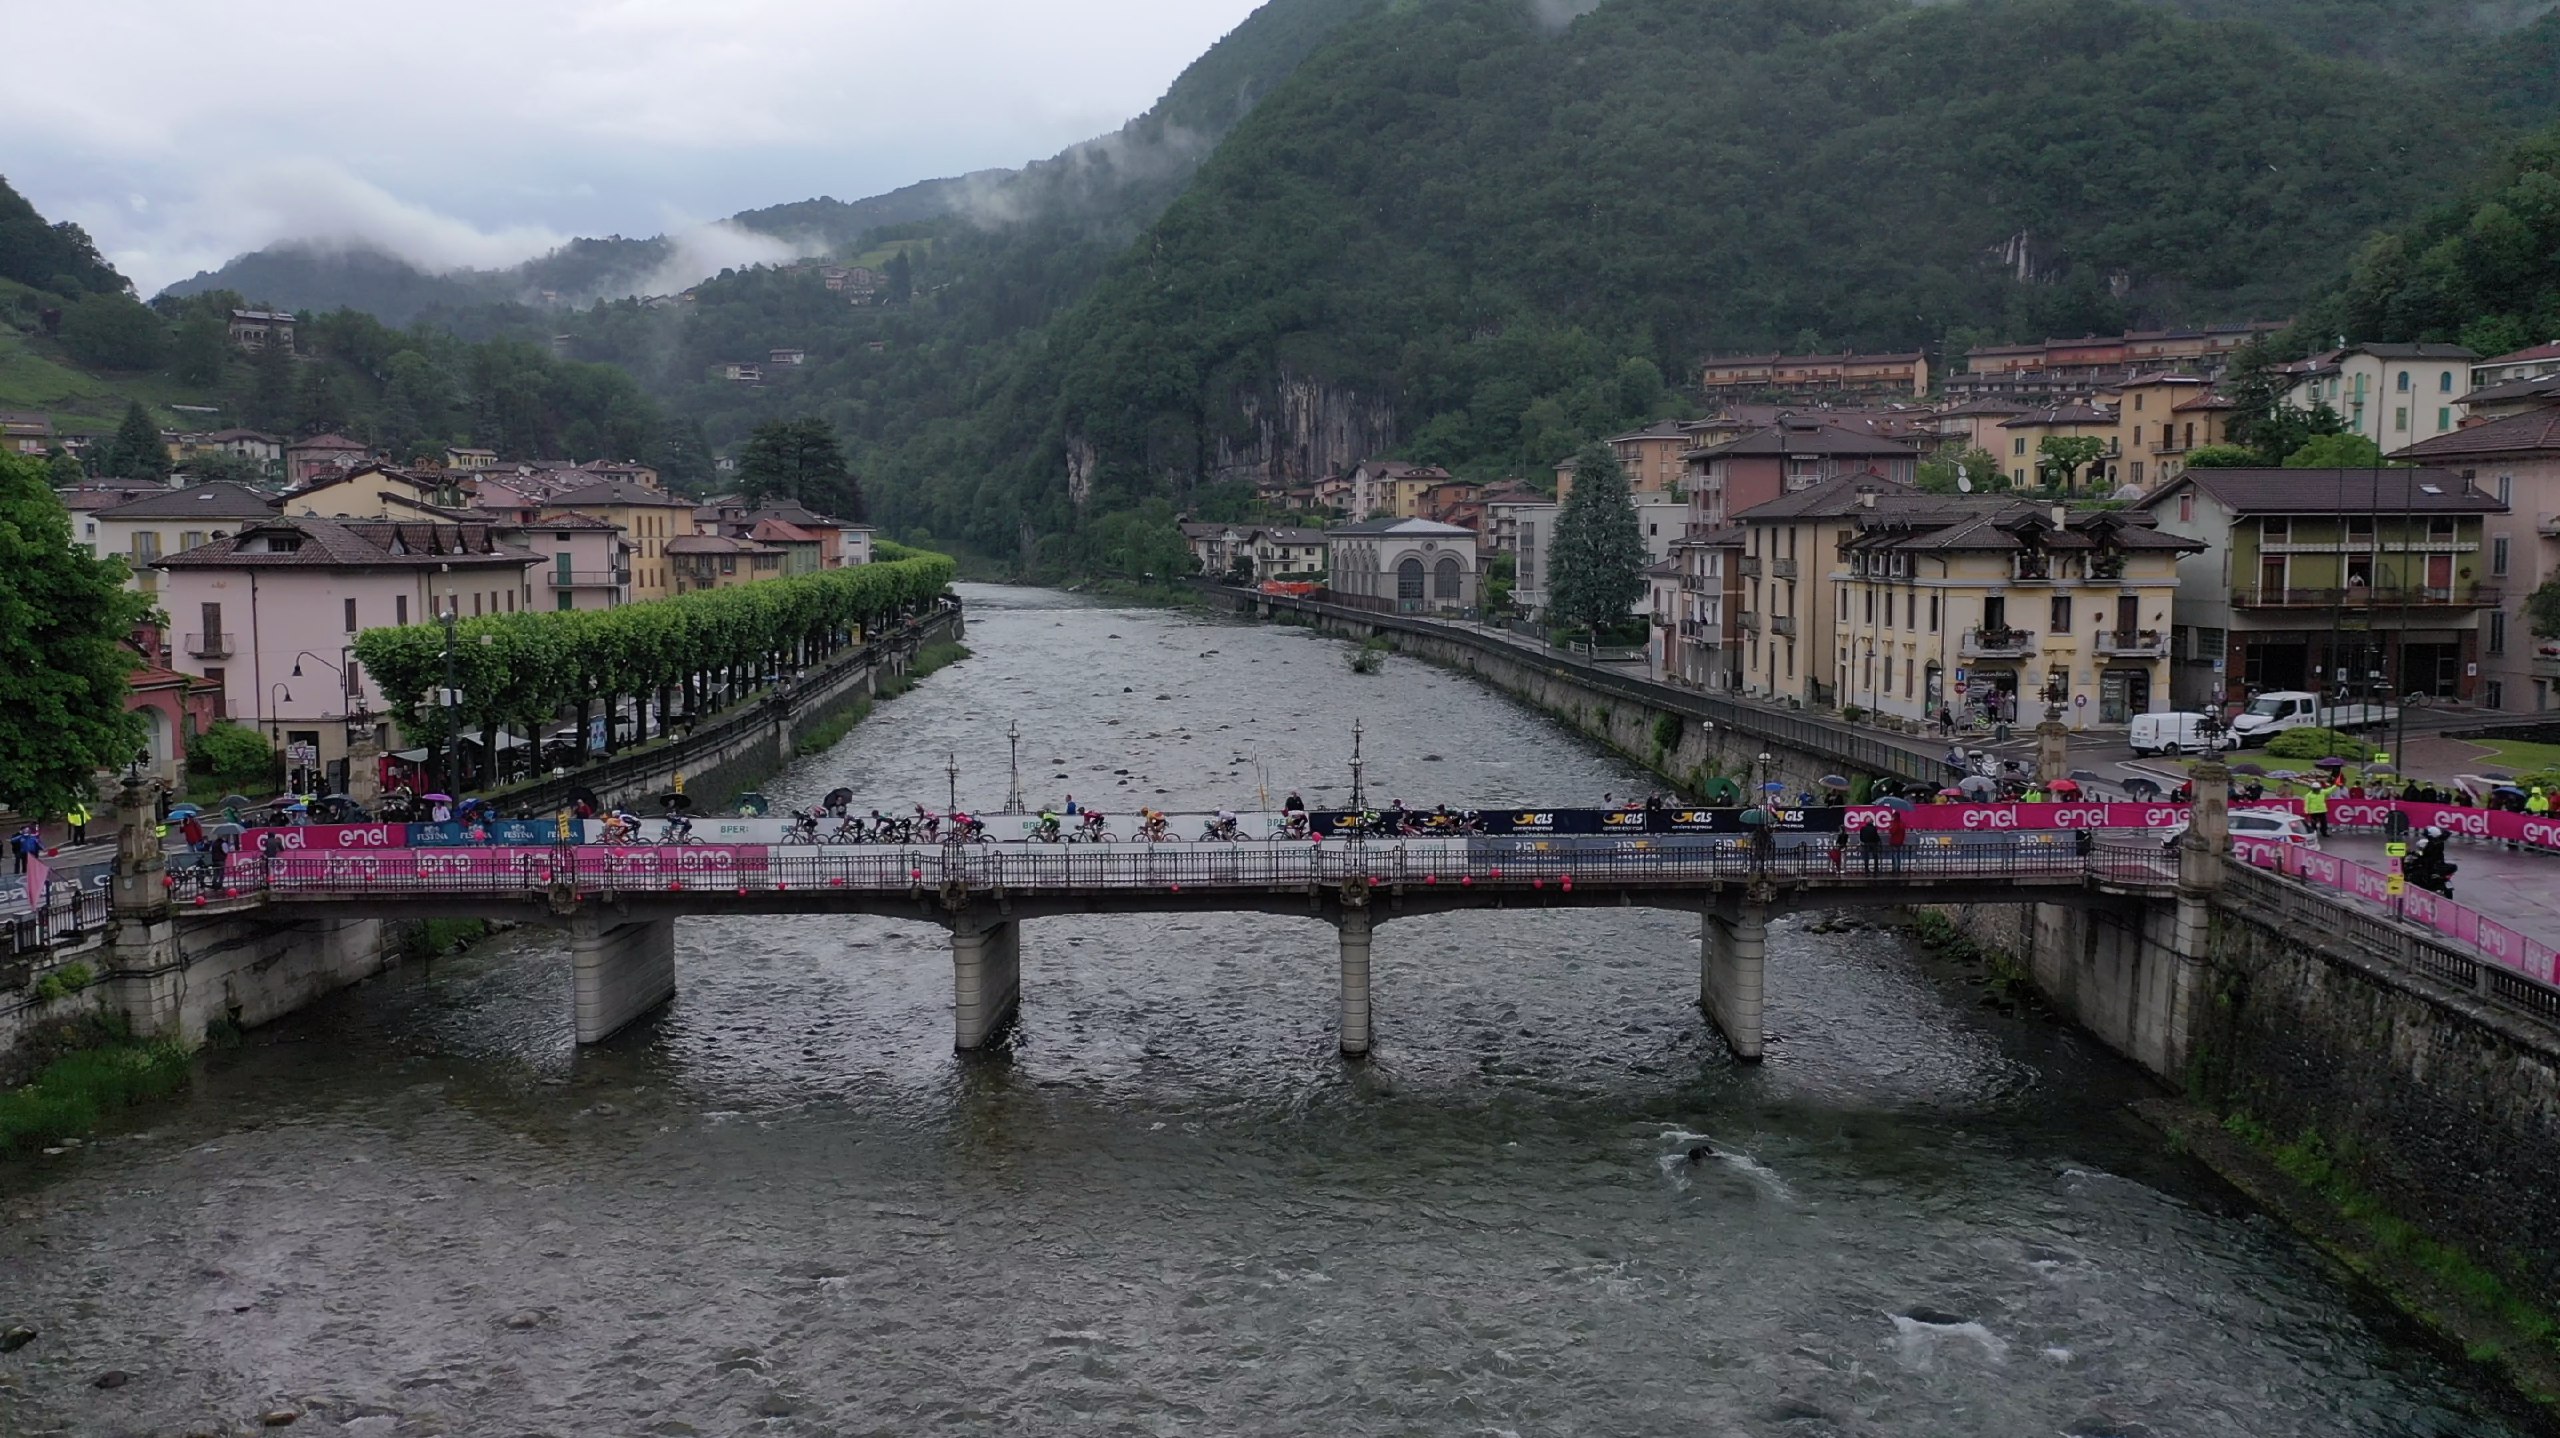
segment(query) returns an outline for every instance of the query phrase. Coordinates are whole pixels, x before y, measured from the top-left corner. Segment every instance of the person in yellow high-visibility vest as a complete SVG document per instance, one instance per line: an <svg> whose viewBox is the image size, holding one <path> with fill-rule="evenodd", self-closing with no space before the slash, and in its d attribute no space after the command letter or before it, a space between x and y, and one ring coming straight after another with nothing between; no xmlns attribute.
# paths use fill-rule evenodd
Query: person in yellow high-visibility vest
<svg viewBox="0 0 2560 1438"><path fill-rule="evenodd" d="M2525 811L2529 814L2537 816L2549 815L2551 808L2551 801L2543 787L2536 785L2531 790L2525 804Z"/></svg>
<svg viewBox="0 0 2560 1438"><path fill-rule="evenodd" d="M86 827L92 815L85 803L75 801L65 813L65 818L69 831L69 842L75 845L84 844Z"/></svg>
<svg viewBox="0 0 2560 1438"><path fill-rule="evenodd" d="M2325 838L2328 833L2328 819L2331 793L2325 784L2315 781L2303 800L2303 815L2315 835Z"/></svg>

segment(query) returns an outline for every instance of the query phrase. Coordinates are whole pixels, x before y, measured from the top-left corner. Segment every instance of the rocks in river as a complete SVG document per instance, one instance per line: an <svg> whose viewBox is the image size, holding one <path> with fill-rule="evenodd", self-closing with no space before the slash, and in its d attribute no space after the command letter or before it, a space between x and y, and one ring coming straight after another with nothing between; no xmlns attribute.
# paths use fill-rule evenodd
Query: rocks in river
<svg viewBox="0 0 2560 1438"><path fill-rule="evenodd" d="M1435 753L1428 753L1420 757L1423 762L1443 762L1443 756Z"/></svg>
<svg viewBox="0 0 2560 1438"><path fill-rule="evenodd" d="M1904 1311L1903 1316L1915 1322L1933 1326L1950 1327L1961 1326L1971 1322L1966 1316L1927 1305L1917 1305Z"/></svg>
<svg viewBox="0 0 2560 1438"><path fill-rule="evenodd" d="M0 1353L14 1352L32 1342L38 1335L37 1329L23 1325L17 1325L0 1332Z"/></svg>
<svg viewBox="0 0 2560 1438"><path fill-rule="evenodd" d="M100 1373L90 1380L91 1386L106 1390L117 1389L127 1385L131 1380L131 1375L123 1370L111 1369Z"/></svg>
<svg viewBox="0 0 2560 1438"><path fill-rule="evenodd" d="M522 1309L508 1315L503 1321L505 1327L515 1330L526 1330L541 1326L546 1321L544 1313L534 1309Z"/></svg>
<svg viewBox="0 0 2560 1438"><path fill-rule="evenodd" d="M277 1408L261 1413L259 1420L261 1425L270 1428L288 1426L296 1422L301 1415L298 1410L287 1408Z"/></svg>

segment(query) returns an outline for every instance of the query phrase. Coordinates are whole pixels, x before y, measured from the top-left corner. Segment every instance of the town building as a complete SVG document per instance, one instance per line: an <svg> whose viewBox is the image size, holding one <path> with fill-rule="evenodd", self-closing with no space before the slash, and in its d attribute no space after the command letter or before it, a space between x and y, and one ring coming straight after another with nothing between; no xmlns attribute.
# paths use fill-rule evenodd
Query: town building
<svg viewBox="0 0 2560 1438"><path fill-rule="evenodd" d="M2465 398L2465 425L2527 414L2560 403L2560 373L2511 380L2485 388L2475 388Z"/></svg>
<svg viewBox="0 0 2560 1438"><path fill-rule="evenodd" d="M444 452L445 467L449 470L475 472L491 470L499 467L500 459L495 450L476 447L448 447Z"/></svg>
<svg viewBox="0 0 2560 1438"><path fill-rule="evenodd" d="M130 571L127 587L146 594L158 593L161 575L153 566L159 559L228 537L247 525L275 518L279 502L269 494L232 482L205 482L174 490L154 490L122 503L90 510L74 520L81 544L99 557L124 556Z"/></svg>
<svg viewBox="0 0 2560 1438"><path fill-rule="evenodd" d="M1735 642L1734 617L1740 606L1740 556L1746 535L1737 527L1729 526L1709 533L1684 537L1674 544L1672 557L1679 570L1678 650L1668 677L1694 688L1732 691L1740 687L1739 652Z"/></svg>
<svg viewBox="0 0 2560 1438"><path fill-rule="evenodd" d="M2182 561L2172 638L2174 706L2183 709L2238 702L2257 690L2305 690L2376 701L2415 693L2463 701L2478 697L2483 615L2501 610L2506 584L2488 574L2486 521L2508 507L2447 468L2338 469L2191 469L2139 502L2164 532L2201 540L2207 547Z"/></svg>
<svg viewBox="0 0 2560 1438"><path fill-rule="evenodd" d="M1255 581L1292 576L1312 576L1323 571L1326 564L1325 531L1307 527L1197 522L1184 522L1179 527L1203 575L1221 579L1242 568L1247 579Z"/></svg>
<svg viewBox="0 0 2560 1438"><path fill-rule="evenodd" d="M2290 382L2287 403L2305 411L2324 404L2341 418L2346 428L2389 452L2458 428L2465 414L2474 352L2460 345L2431 343L2376 343L2337 349L2280 368Z"/></svg>
<svg viewBox="0 0 2560 1438"><path fill-rule="evenodd" d="M2511 713L2544 714L2560 709L2560 636L2534 635L2526 614L2526 600L2537 587L2560 577L2560 403L2500 419L2478 421L2451 434L2435 437L2392 454L2393 461L2449 470L2504 507L2482 521L2486 554L2476 566L2483 581L2498 587L2498 607L2481 612L2476 700L2482 707Z"/></svg>
<svg viewBox="0 0 2560 1438"><path fill-rule="evenodd" d="M182 460L208 454L218 454L266 465L280 465L284 457L285 441L277 436L250 429L233 428L202 434L181 436L178 458Z"/></svg>
<svg viewBox="0 0 2560 1438"><path fill-rule="evenodd" d="M745 538L699 533L666 540L661 552L677 594L727 588L783 575L788 554L785 548Z"/></svg>
<svg viewBox="0 0 2560 1438"><path fill-rule="evenodd" d="M1685 468L1684 456L1697 442L1683 421L1664 421L1644 429L1610 437L1605 441L1626 475L1630 490L1637 493L1677 493ZM1570 497L1577 460L1569 456L1555 466L1556 497L1560 502Z"/></svg>
<svg viewBox="0 0 2560 1438"><path fill-rule="evenodd" d="M1842 587L1830 577L1843 545L1857 534L1860 515L1966 516L1970 497L1930 495L1878 475L1860 472L1841 475L1789 490L1732 513L1742 548L1728 560L1740 581L1733 614L1733 643L1740 686L1744 694L1820 707L1837 702L1839 663L1835 651Z"/></svg>
<svg viewBox="0 0 2560 1438"><path fill-rule="evenodd" d="M284 477L290 486L301 487L335 472L353 468L376 458L369 446L337 434L326 434L289 443L283 448Z"/></svg>
<svg viewBox="0 0 2560 1438"><path fill-rule="evenodd" d="M2217 380L2233 352L2248 342L2283 331L2290 321L2252 321L2239 324L2129 332L2123 335L1972 347L1967 353L1964 372L1949 377L1947 392L1954 398L1995 395L2052 401L2097 395L2140 373L2175 370Z"/></svg>
<svg viewBox="0 0 2560 1438"><path fill-rule="evenodd" d="M1432 489L1451 480L1449 472L1437 466L1410 465L1390 460L1367 460L1355 466L1348 477L1347 501L1343 511L1356 519L1373 517L1422 518L1424 496Z"/></svg>
<svg viewBox="0 0 2560 1438"><path fill-rule="evenodd" d="M804 367L807 362L807 353L805 349L796 347L770 349L768 356L768 364L775 367L790 368Z"/></svg>
<svg viewBox="0 0 2560 1438"><path fill-rule="evenodd" d="M2493 357L2474 361L2470 366L2469 387L2475 391L2526 380L2560 376L2560 341L2554 341Z"/></svg>
<svg viewBox="0 0 2560 1438"><path fill-rule="evenodd" d="M679 592L666 547L672 541L695 534L694 503L630 479L601 479L554 493L540 501L538 518L561 513L580 513L614 524L632 544L630 597L634 603L660 599Z"/></svg>
<svg viewBox="0 0 2560 1438"><path fill-rule="evenodd" d="M13 413L0 413L0 450L27 458L45 458L56 445L55 430L49 416L39 413Z"/></svg>
<svg viewBox="0 0 2560 1438"><path fill-rule="evenodd" d="M763 378L763 367L757 364L741 362L729 362L720 366L720 376L728 381L747 384L761 383Z"/></svg>
<svg viewBox="0 0 2560 1438"><path fill-rule="evenodd" d="M1701 368L1701 387L1708 398L1772 395L1813 397L1849 395L1926 397L1930 391L1930 366L1924 353L1843 354L1822 355L1755 354L1710 357Z"/></svg>
<svg viewBox="0 0 2560 1438"><path fill-rule="evenodd" d="M1958 495L1918 504L1878 503L1847 515L1854 532L1831 565L1836 586L1833 684L1840 704L1915 721L1974 705L2033 723L2054 703L2068 727L2117 726L2169 706L2170 632L2180 557L2204 549L2203 541L2163 533L2145 516L2002 495Z"/></svg>
<svg viewBox="0 0 2560 1438"><path fill-rule="evenodd" d="M1348 605L1392 613L1460 614L1472 611L1479 601L1477 536L1470 530L1429 520L1382 518L1336 526L1325 531L1329 598Z"/></svg>
<svg viewBox="0 0 2560 1438"><path fill-rule="evenodd" d="M1699 535L1722 527L1738 512L1846 476L1866 476L1890 486L1907 487L1916 482L1920 450L1914 444L1831 423L1825 416L1785 416L1765 427L1720 444L1686 452L1683 486L1690 506L1689 532Z"/></svg>
<svg viewBox="0 0 2560 1438"><path fill-rule="evenodd" d="M2171 372L2152 372L2128 379L2113 395L2114 432L2110 437L2104 478L2111 487L2155 488L2183 470L2188 455L2199 447L2227 443L2227 426L2234 406L2201 377Z"/></svg>
<svg viewBox="0 0 2560 1438"><path fill-rule="evenodd" d="M231 344L244 350L254 351L263 349L271 342L290 350L294 344L297 317L293 312L250 309L232 309L229 315L227 333Z"/></svg>
<svg viewBox="0 0 2560 1438"><path fill-rule="evenodd" d="M2090 438L2100 441L2101 457L2078 466L2064 479L2063 488L2074 490L2107 488L2107 473L2117 435L2115 414L2094 405L2078 404L2031 410L1999 422L2000 444L1990 451L2008 467L2012 484L2020 489L2043 485L2043 442L2050 438Z"/></svg>
<svg viewBox="0 0 2560 1438"><path fill-rule="evenodd" d="M370 461L327 473L289 491L282 497L281 508L287 514L345 519L450 520L469 500L455 477L445 473L412 471Z"/></svg>
<svg viewBox="0 0 2560 1438"><path fill-rule="evenodd" d="M534 586L536 606L561 611L614 609L632 601L633 569L630 558L635 547L619 527L605 520L565 510L526 520L505 516L474 515L495 525L500 541L531 552L545 561Z"/></svg>
<svg viewBox="0 0 2560 1438"><path fill-rule="evenodd" d="M161 606L180 635L172 665L214 687L226 716L263 728L274 745L309 744L334 789L345 788L350 745L363 740L387 748L387 701L352 653L356 637L366 629L428 621L449 605L464 618L530 609L537 555L502 543L491 525L354 521L279 515L245 524L232 535L159 559ZM378 717L370 733L347 733L350 712Z"/></svg>
<svg viewBox="0 0 2560 1438"><path fill-rule="evenodd" d="M1566 505L1552 500L1529 504L1506 505L1504 523L1509 549L1515 560L1513 604L1532 614L1545 611L1553 581L1552 562L1555 534ZM1688 533L1690 516L1689 500L1677 494L1647 493L1630 496L1649 563L1669 559L1673 544Z"/></svg>

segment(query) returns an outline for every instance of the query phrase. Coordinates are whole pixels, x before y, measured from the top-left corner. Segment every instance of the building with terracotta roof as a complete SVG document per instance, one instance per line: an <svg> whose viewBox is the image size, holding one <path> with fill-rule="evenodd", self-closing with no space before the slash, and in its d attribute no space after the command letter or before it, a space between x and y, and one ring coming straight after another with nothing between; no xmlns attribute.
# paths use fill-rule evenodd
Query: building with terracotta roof
<svg viewBox="0 0 2560 1438"><path fill-rule="evenodd" d="M2283 367L2280 372L2292 381L2286 402L2305 411L2324 404L2340 416L2348 432L2362 435L2387 452L2456 429L2464 420L2475 352L2461 345L2429 343L2369 343L2329 351Z"/></svg>
<svg viewBox="0 0 2560 1438"><path fill-rule="evenodd" d="M2506 507L2485 518L2481 575L2501 587L2498 607L2482 615L2477 701L2484 707L2513 713L2547 714L2560 709L2560 636L2534 635L2524 606L2533 589L2560 574L2560 401L2498 419L2480 421L2397 452L2393 461L2448 469ZM2509 384L2560 383L2559 375Z"/></svg>
<svg viewBox="0 0 2560 1438"><path fill-rule="evenodd" d="M1863 354L1844 352L1836 354L1785 355L1773 353L1709 357L1701 367L1701 389L1710 399L1754 395L1805 397L1856 395L1926 397L1930 390L1930 365L1924 352Z"/></svg>
<svg viewBox="0 0 2560 1438"><path fill-rule="evenodd" d="M2108 466L2116 456L2112 446L2118 441L2115 413L2093 404L2077 404L2030 410L1997 423L2000 444L1990 452L2008 468L2012 484L2023 489L2044 483L2044 440L2056 438L2086 438L2100 441L2101 457L2075 467L2061 482L2067 491L2110 487L2107 483Z"/></svg>
<svg viewBox="0 0 2560 1438"><path fill-rule="evenodd" d="M2202 540L2210 547L2182 562L2173 636L2173 696L2179 709L2240 700L2254 690L2306 690L2380 702L2414 692L2468 700L2477 696L2485 614L2497 612L2513 579L2494 576L2485 523L2508 507L2451 467L2362 469L2191 469L2137 503L2166 532Z"/></svg>
<svg viewBox="0 0 2560 1438"><path fill-rule="evenodd" d="M663 551L677 594L727 588L783 575L789 555L784 547L749 539L710 534L695 534L666 541Z"/></svg>
<svg viewBox="0 0 2560 1438"><path fill-rule="evenodd" d="M337 434L325 434L287 444L282 451L286 483L298 487L337 471L343 471L375 458L370 446Z"/></svg>
<svg viewBox="0 0 2560 1438"><path fill-rule="evenodd" d="M152 489L117 505L96 508L74 521L80 542L100 557L125 556L130 572L128 587L147 594L157 593L161 575L153 566L160 558L230 536L246 525L271 518L278 513L278 499L262 491L231 482L205 482L178 489Z"/></svg>
<svg viewBox="0 0 2560 1438"><path fill-rule="evenodd" d="M2107 485L2154 489L2183 470L2188 455L2198 448L2227 442L2227 427L2233 405L2217 393L2213 385L2199 376L2169 372L2153 372L2130 378L2113 393L2115 428L2104 470Z"/></svg>
<svg viewBox="0 0 2560 1438"><path fill-rule="evenodd" d="M1722 527L1738 512L1846 475L1868 476L1889 485L1908 486L1916 481L1920 450L1915 443L1880 436L1865 428L1836 425L1826 415L1791 415L1714 446L1686 452L1683 485L1689 505L1692 534Z"/></svg>
<svg viewBox="0 0 2560 1438"><path fill-rule="evenodd" d="M1326 529L1328 597L1350 606L1394 613L1461 614L1478 605L1479 564L1476 534L1463 528L1422 519L1380 518Z"/></svg>
<svg viewBox="0 0 2560 1438"><path fill-rule="evenodd" d="M696 534L694 503L626 478L605 478L559 489L540 499L538 516L543 518L562 513L584 514L616 525L630 542L630 598L635 601L649 601L680 592L667 547L673 541Z"/></svg>
<svg viewBox="0 0 2560 1438"><path fill-rule="evenodd" d="M244 524L231 535L159 559L161 605L178 637L172 667L214 685L229 716L261 727L275 744L309 743L343 786L350 743L345 724L352 703L361 712L385 716L388 704L351 652L357 635L366 629L426 622L449 605L464 618L530 609L538 555L502 542L495 526L474 523L373 521L277 515ZM365 738L387 749L387 720Z"/></svg>
<svg viewBox="0 0 2560 1438"><path fill-rule="evenodd" d="M2471 364L2470 387L2475 390L2527 380L2560 375L2560 341L2554 341L2476 361Z"/></svg>

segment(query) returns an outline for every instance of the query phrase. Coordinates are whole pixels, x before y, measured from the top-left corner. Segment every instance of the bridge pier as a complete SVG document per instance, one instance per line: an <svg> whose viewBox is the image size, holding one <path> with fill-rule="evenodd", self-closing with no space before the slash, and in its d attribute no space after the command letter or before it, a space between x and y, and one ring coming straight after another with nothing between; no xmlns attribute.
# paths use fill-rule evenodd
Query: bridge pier
<svg viewBox="0 0 2560 1438"><path fill-rule="evenodd" d="M1372 1040L1372 1016L1370 990L1371 916L1365 908L1345 908L1338 921L1340 948L1339 1043L1344 1057L1364 1057L1370 1052Z"/></svg>
<svg viewBox="0 0 2560 1438"><path fill-rule="evenodd" d="M1002 919L972 925L956 922L951 935L954 972L954 1049L965 1052L988 1047L1017 1011L1019 994L1019 921Z"/></svg>
<svg viewBox="0 0 2560 1438"><path fill-rule="evenodd" d="M570 925L574 981L577 1041L585 1045L603 1041L670 999L676 991L672 919L616 923L580 913Z"/></svg>
<svg viewBox="0 0 2560 1438"><path fill-rule="evenodd" d="M1764 1040L1763 1016L1766 951L1766 908L1760 904L1744 903L1731 915L1709 912L1702 921L1700 1005L1710 1020L1721 1032L1738 1061L1757 1062L1763 1058Z"/></svg>

